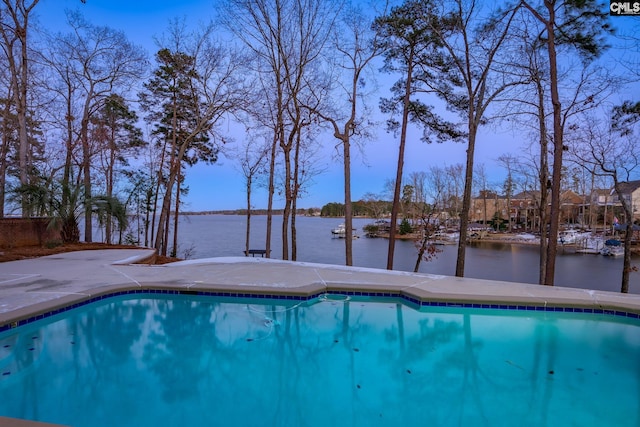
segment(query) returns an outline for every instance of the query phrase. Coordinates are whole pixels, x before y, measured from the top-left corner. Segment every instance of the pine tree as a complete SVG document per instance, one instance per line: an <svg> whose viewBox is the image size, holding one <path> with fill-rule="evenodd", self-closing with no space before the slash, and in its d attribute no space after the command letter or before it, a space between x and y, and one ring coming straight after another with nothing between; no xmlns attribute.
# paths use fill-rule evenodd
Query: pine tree
<svg viewBox="0 0 640 427"><path fill-rule="evenodd" d="M438 51L441 46L437 37L430 29L431 12L435 7L431 1L406 0L401 6L393 8L388 15L375 19L374 28L378 36L385 59L384 70L388 72L399 72L403 75L391 88L393 96L381 100L381 111L391 116L387 123L389 131L400 132L399 149L391 217L392 226L396 224L400 207L401 188L404 163L404 155L407 139L407 130L409 122L417 123L423 130L423 140L428 142L435 138L441 140L459 138L461 135L452 124L446 122L436 114L432 106L426 104L419 99L419 94L431 92L429 83L438 78L430 70L430 66L440 58ZM387 259L387 269L393 269L393 262L395 247L395 227L391 226ZM401 115L401 121L397 120L397 115Z"/></svg>
<svg viewBox="0 0 640 427"><path fill-rule="evenodd" d="M152 133L163 151L163 160L159 173L158 185L164 184L165 188L154 246L163 255L167 254L170 214L174 188L176 192L175 198L179 201L183 164L193 165L199 160L214 162L217 158L217 150L211 145L208 132L212 124L203 121L200 114L203 109L199 95L196 90L198 74L195 68L195 58L183 52L173 52L165 48L156 53L156 59L159 64L153 75L152 79L144 84L145 91L140 94L142 109L148 113L145 119L155 125Z"/></svg>

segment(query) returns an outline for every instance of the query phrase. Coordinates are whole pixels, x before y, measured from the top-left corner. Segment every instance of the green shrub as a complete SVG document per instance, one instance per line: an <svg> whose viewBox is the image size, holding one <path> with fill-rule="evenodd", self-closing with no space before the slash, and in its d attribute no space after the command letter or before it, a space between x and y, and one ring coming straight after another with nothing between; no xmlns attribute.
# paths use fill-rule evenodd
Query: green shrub
<svg viewBox="0 0 640 427"><path fill-rule="evenodd" d="M399 234L402 235L408 234L412 233L413 230L409 221L408 221L405 217L400 224L399 230Z"/></svg>
<svg viewBox="0 0 640 427"><path fill-rule="evenodd" d="M372 224L368 224L363 227L363 230L368 233L373 234L374 234L378 233L379 229L380 228L376 225Z"/></svg>
<svg viewBox="0 0 640 427"><path fill-rule="evenodd" d="M62 240L58 239L53 239L55 240L49 240L44 243L44 246L48 249L52 249L59 246L63 245L63 244Z"/></svg>

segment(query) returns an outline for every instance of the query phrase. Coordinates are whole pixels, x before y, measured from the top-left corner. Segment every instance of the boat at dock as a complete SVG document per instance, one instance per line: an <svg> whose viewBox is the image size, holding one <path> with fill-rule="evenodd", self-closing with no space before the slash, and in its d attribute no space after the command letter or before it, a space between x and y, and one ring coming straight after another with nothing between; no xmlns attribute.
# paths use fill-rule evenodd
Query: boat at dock
<svg viewBox="0 0 640 427"><path fill-rule="evenodd" d="M575 242L576 249L575 250L576 253L591 254L600 254L603 249L605 245L604 239L600 237L584 237L586 238L577 239Z"/></svg>
<svg viewBox="0 0 640 427"><path fill-rule="evenodd" d="M606 247L601 250L601 254L605 256L610 256L614 257L623 256L624 254L624 248L620 246L621 247Z"/></svg>
<svg viewBox="0 0 640 427"><path fill-rule="evenodd" d="M336 227L331 230L333 237L340 238L345 238L346 236L346 227L344 223L341 223ZM359 236L353 230L352 238L359 238Z"/></svg>
<svg viewBox="0 0 640 427"><path fill-rule="evenodd" d="M342 235L346 234L346 227L344 223L340 224L335 228L332 229L331 232L334 235Z"/></svg>
<svg viewBox="0 0 640 427"><path fill-rule="evenodd" d="M578 238L583 234L576 230L570 229L569 230L565 230L560 232L558 235L558 243L563 244L571 244L575 243Z"/></svg>
<svg viewBox="0 0 640 427"><path fill-rule="evenodd" d="M606 241L604 246L600 252L602 255L615 257L624 255L624 248L619 240L614 239L610 239Z"/></svg>

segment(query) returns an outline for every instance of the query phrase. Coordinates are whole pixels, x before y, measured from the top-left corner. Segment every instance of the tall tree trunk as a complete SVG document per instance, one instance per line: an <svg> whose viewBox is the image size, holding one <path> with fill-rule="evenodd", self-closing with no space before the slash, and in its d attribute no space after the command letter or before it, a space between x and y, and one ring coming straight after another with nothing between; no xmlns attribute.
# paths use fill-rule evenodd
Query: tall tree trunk
<svg viewBox="0 0 640 427"><path fill-rule="evenodd" d="M107 166L106 181L106 195L109 201L110 201L113 196L114 170L116 161L115 129L111 125L109 141L109 161ZM107 244L112 244L112 239L113 217L113 213L110 209L106 216L105 225L105 240Z"/></svg>
<svg viewBox="0 0 640 427"><path fill-rule="evenodd" d="M297 207L297 197L292 198L291 220L291 224L290 228L291 234L291 261L297 261L297 234L296 225L297 211L296 213Z"/></svg>
<svg viewBox="0 0 640 427"><path fill-rule="evenodd" d="M289 221L291 210L292 191L291 186L292 186L291 163L289 152L285 151L284 153L285 169L285 203L283 211L282 226L282 260L289 260L289 244L288 237Z"/></svg>
<svg viewBox="0 0 640 427"><path fill-rule="evenodd" d="M550 286L554 286L555 265L557 250L557 241L559 229L560 199L560 192L562 168L563 148L562 111L561 102L559 98L558 84L557 57L555 47L555 35L554 31L555 23L555 2L545 1L545 5L549 13L549 20L545 23L548 38L547 43L549 59L549 71L551 95L551 100L553 108L554 144L553 159L551 204L550 215L551 215L544 284Z"/></svg>
<svg viewBox="0 0 640 427"><path fill-rule="evenodd" d="M267 216L266 233L266 240L265 245L266 253L266 257L270 259L271 247L272 221L273 217L273 199L275 191L275 165L278 141L278 130L274 134L274 138L272 143L270 155L269 173L268 196Z"/></svg>
<svg viewBox="0 0 640 427"><path fill-rule="evenodd" d="M165 212L163 227L163 246L161 251L161 255L167 256L168 252L169 242L170 218L171 210L171 203L172 197L170 197L166 200L168 200L167 208ZM161 217L162 219L162 214Z"/></svg>
<svg viewBox="0 0 640 427"><path fill-rule="evenodd" d="M292 195L291 226L291 261L297 261L297 234L296 227L297 205L297 201L299 196L300 180L299 182L300 172L300 159L299 161L301 146L301 140L302 136L300 131L296 136L296 141L294 153L294 170L292 188Z"/></svg>
<svg viewBox="0 0 640 427"><path fill-rule="evenodd" d="M29 176L30 166L28 162L29 144L27 128L27 121L26 117L27 111L26 99L27 93L27 66L26 51L26 47L23 43L22 71L21 82L14 90L16 94L16 110L18 125L19 151L20 183L26 186L29 182ZM23 202L23 211L22 216L25 217L29 216L29 210Z"/></svg>
<svg viewBox="0 0 640 427"><path fill-rule="evenodd" d="M180 167L180 162L181 154L180 155L171 155L171 158L169 172L169 176L165 185L165 192L160 210L160 213L154 247L160 255L165 256L167 255L169 221L169 217L171 209L171 205L173 188L176 182L177 171L176 168ZM181 153L185 147L181 147L180 152ZM172 148L172 152L174 152L173 147Z"/></svg>
<svg viewBox="0 0 640 427"><path fill-rule="evenodd" d="M632 270L631 259L631 245L633 233L633 216L631 212L628 212L627 215L625 240L624 241L623 269L621 283L621 293L628 293L629 289L629 284L630 274Z"/></svg>
<svg viewBox="0 0 640 427"><path fill-rule="evenodd" d="M28 160L30 149L28 135L28 128L27 119L28 109L27 102L28 80L28 56L27 41L28 19L29 11L37 4L38 0L34 0L30 8L26 8L22 9L24 22L21 28L16 20L16 30L19 31L19 37L21 41L21 64L19 68L21 74L19 86L15 93L19 94L16 105L16 110L19 128L19 154L20 176L20 184L29 184L29 175L31 172L31 165ZM24 210L22 216L26 216Z"/></svg>
<svg viewBox="0 0 640 427"><path fill-rule="evenodd" d="M160 225L160 221L158 221L157 230L156 229L156 221L158 205L158 201L160 196L160 190L164 181L163 172L162 170L164 165L167 151L167 142L165 141L161 154L160 163L159 161L157 176L157 180L155 184L155 190L153 194L153 203L150 222L151 226L150 241L154 241L154 248L157 250L161 249L156 245L158 236L162 229ZM166 182L165 185L165 191L169 191L166 188ZM149 172L153 173L152 171Z"/></svg>
<svg viewBox="0 0 640 427"><path fill-rule="evenodd" d="M182 176L181 175L181 167L178 167L177 177L176 182L176 192L174 217L173 244L171 254L172 257L177 257L178 243L178 237L179 219L181 187Z"/></svg>
<svg viewBox="0 0 640 427"><path fill-rule="evenodd" d="M400 196L402 181L404 158L404 154L406 142L410 102L410 98L412 87L413 59L414 55L412 47L407 62L407 70L405 86L405 91L403 101L403 111L398 159L394 189L394 195L391 216L391 224L389 236L388 248L387 269L392 271L394 261L395 241L397 221L400 204Z"/></svg>
<svg viewBox="0 0 640 427"><path fill-rule="evenodd" d="M547 211L548 189L548 162L547 155L548 147L547 138L546 115L544 104L544 92L540 80L536 80L536 84L538 99L538 109L539 131L540 139L539 143L540 147L539 170L539 186L540 190L539 223L540 240L539 255L539 284L544 284L546 271L548 239L547 232Z"/></svg>
<svg viewBox="0 0 640 427"><path fill-rule="evenodd" d="M92 195L91 180L91 159L92 159L88 132L89 122L89 104L90 96L87 96L87 101L84 108L83 117L81 123L81 132L80 134L82 146L82 163L83 175L85 224L84 225L84 242L92 242L92 218L91 199Z"/></svg>
<svg viewBox="0 0 640 427"><path fill-rule="evenodd" d="M468 232L469 216L471 205L471 194L473 179L473 168L475 145L477 129L473 107L473 100L470 101L469 124L469 137L466 159L465 182L463 192L462 209L460 213L460 224L456 268L455 275L462 278L464 275L466 249Z"/></svg>
<svg viewBox="0 0 640 427"><path fill-rule="evenodd" d="M8 96L4 101L4 106L1 137L2 143L0 150L0 218L4 217L6 186L6 182L8 163L7 154L8 156L11 138L10 137L11 132L10 129L11 104L9 101L10 96Z"/></svg>
<svg viewBox="0 0 640 427"><path fill-rule="evenodd" d="M625 215L625 221L626 229L624 243L623 268L621 283L621 293L628 293L630 274L632 270L631 261L631 243L633 235L633 209L630 204L631 202L625 198L623 193L619 186L619 182L616 175L614 178L614 187L619 201L623 208Z"/></svg>
<svg viewBox="0 0 640 427"><path fill-rule="evenodd" d="M351 199L351 178L350 143L349 130L345 128L345 133L343 139L343 156L344 178L345 215L345 228L346 232L345 237L345 265L349 266L353 266L353 256L352 252L353 240L352 200Z"/></svg>
<svg viewBox="0 0 640 427"><path fill-rule="evenodd" d="M251 176L248 176L246 184L246 196L247 208L246 221L245 244L245 256L249 256L250 242L251 215L251 196L252 180Z"/></svg>
<svg viewBox="0 0 640 427"><path fill-rule="evenodd" d="M282 131L280 143L283 153L285 168L285 175L284 179L285 191L285 203L283 211L282 228L282 260L289 260L289 223L293 201L294 193L293 187L295 183L292 173L291 156L291 152L295 139L301 130L295 125L286 138L285 139L284 130L284 126L281 127ZM296 117L300 117L298 113Z"/></svg>
<svg viewBox="0 0 640 427"><path fill-rule="evenodd" d="M154 248L157 235L159 228L158 224L158 230L156 230L156 220L158 204L160 190L162 181L161 177L161 173L159 170L158 175L158 180L156 184L156 188L153 195L153 204L150 215L151 216L150 221L151 228L150 233L150 241L154 241Z"/></svg>
<svg viewBox="0 0 640 427"><path fill-rule="evenodd" d="M164 195L158 223L158 229L154 246L161 256L167 256L169 226L170 222L169 219L171 207L172 193L181 164L182 159L188 145L185 140L178 150L177 135L178 130L177 121L177 94L173 92L172 96L171 141L169 157L170 157L169 174L168 180L165 185L166 191Z"/></svg>
<svg viewBox="0 0 640 427"><path fill-rule="evenodd" d="M150 189L146 190L145 206L144 233L144 247L149 247L149 243L153 238L153 230L155 218L155 214L157 202L157 193L158 189L156 186L156 192ZM151 225L151 230L149 229Z"/></svg>
<svg viewBox="0 0 640 427"><path fill-rule="evenodd" d="M159 255L166 256L166 247L165 232L166 226L165 226L167 215L167 210L170 209L171 191L172 191L168 184L166 184L165 189L165 193L162 198L162 203L160 207L160 211L158 219L157 228L155 236L154 247Z"/></svg>

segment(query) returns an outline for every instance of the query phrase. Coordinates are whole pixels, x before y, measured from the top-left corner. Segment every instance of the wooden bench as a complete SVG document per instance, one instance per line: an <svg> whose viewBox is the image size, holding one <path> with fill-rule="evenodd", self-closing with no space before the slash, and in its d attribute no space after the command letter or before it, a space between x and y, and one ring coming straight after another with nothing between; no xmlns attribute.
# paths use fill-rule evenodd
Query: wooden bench
<svg viewBox="0 0 640 427"><path fill-rule="evenodd" d="M257 255L261 255L259 256L263 257L266 255L267 251L264 249L250 249L247 251L243 251L245 252L245 256L249 256L250 254L253 258L254 257Z"/></svg>

